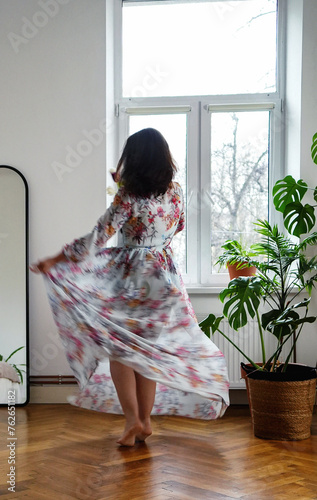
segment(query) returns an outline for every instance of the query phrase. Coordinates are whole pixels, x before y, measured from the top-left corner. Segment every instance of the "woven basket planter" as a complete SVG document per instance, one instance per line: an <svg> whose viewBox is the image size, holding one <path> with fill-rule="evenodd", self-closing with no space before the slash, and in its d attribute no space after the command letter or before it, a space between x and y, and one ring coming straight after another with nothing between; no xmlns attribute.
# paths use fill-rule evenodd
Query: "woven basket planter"
<svg viewBox="0 0 317 500"><path fill-rule="evenodd" d="M248 394L253 427L254 435L260 438L280 440L301 440L309 438L311 434L311 427L312 417L316 396L316 376L307 380L292 381L268 380L253 378L253 376L257 377L258 373L247 376ZM260 376L264 376L262 371Z"/></svg>

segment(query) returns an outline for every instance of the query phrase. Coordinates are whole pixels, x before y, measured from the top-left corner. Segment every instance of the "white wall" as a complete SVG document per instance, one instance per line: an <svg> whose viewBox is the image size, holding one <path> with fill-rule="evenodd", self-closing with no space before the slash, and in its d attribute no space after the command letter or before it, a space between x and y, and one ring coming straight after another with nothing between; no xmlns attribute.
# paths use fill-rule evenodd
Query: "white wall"
<svg viewBox="0 0 317 500"><path fill-rule="evenodd" d="M19 168L28 180L30 191L30 261L57 252L64 243L88 231L105 208L106 170L114 165L106 165L106 138L113 137L113 128L104 126L103 139L99 146L94 146L77 167L71 168L67 162L67 147L74 149L84 147L81 141L86 140L83 130L90 131L100 128L100 122L106 115L105 89L110 84L106 80L105 14L106 0L41 0L0 0L0 53L2 65L2 76L0 80L1 113L0 128L1 164L7 163ZM317 42L314 21L317 17L317 2L313 0L289 0L288 11L292 23L288 41L288 72L294 79L287 89L287 125L291 127L287 136L288 170L296 174L299 165L303 176L314 182L316 178L316 168L310 160L310 138L317 129L316 76L316 50ZM41 277L30 275L30 324L31 374L71 374L57 338ZM211 312L220 312L219 302L216 294L191 294L193 305L200 318ZM299 351L299 361L315 364L317 348L316 326L314 325ZM55 161L64 164L69 171L60 174L60 180L52 167ZM16 43L16 51L7 37L10 31L25 38ZM45 17L44 5L49 5L51 10ZM32 30L30 23L44 24ZM317 310L316 297L313 310Z"/></svg>
<svg viewBox="0 0 317 500"><path fill-rule="evenodd" d="M312 137L317 131L317 32L316 28L317 10L317 4L316 0L304 0L303 19L303 33L302 70L301 135L301 177L307 182L309 186L317 187L317 165L312 162L311 157L311 149ZM307 331L307 336L304 332L298 350L298 358L311 365L316 367L317 359L317 321ZM311 312L317 315L317 289L312 295ZM311 256L317 255L317 244L309 250ZM311 202L313 203L312 191L311 193ZM317 231L317 223L315 229Z"/></svg>
<svg viewBox="0 0 317 500"><path fill-rule="evenodd" d="M317 34L315 22L317 18L317 0L287 0L287 60L286 113L286 172L297 178L302 178L310 186L314 188L317 184L317 166L312 162L311 155L312 136L317 132L317 94L316 90L317 74ZM315 366L317 361L317 326L316 322L312 325L306 325L301 335L297 350L297 361ZM310 310L311 314L317 314L317 294L315 289L312 296ZM310 255L316 255L316 245L308 250ZM313 202L312 195L309 202Z"/></svg>
<svg viewBox="0 0 317 500"><path fill-rule="evenodd" d="M0 163L14 166L22 172L28 181L30 193L30 261L56 253L63 244L89 231L105 208L106 168L105 123L102 130L94 139L96 146L89 145L83 131L89 132L99 128L106 115L105 104L105 0L0 0L0 59L2 68L0 82ZM41 277L30 274L30 328L31 374L70 374L61 345L57 337ZM63 163L67 171L57 176L53 168L54 162ZM79 149L81 156L67 158L67 148Z"/></svg>

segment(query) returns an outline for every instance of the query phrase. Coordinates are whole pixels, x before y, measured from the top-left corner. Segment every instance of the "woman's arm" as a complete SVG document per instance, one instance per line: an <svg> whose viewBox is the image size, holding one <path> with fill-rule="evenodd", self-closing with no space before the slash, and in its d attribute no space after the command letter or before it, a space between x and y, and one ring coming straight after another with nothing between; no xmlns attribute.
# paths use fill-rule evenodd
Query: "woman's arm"
<svg viewBox="0 0 317 500"><path fill-rule="evenodd" d="M52 267L58 263L67 261L67 259L63 253L64 252L60 252L59 254L54 257L48 258L38 262L37 264L34 264L30 266L30 270L35 273L40 273L47 274L51 268Z"/></svg>
<svg viewBox="0 0 317 500"><path fill-rule="evenodd" d="M180 213L176 229L174 235L182 231L185 227L186 222L185 221L184 201L184 198L182 190L180 184L175 182L174 184L176 188L175 192L179 198L180 208Z"/></svg>
<svg viewBox="0 0 317 500"><path fill-rule="evenodd" d="M184 212L182 212L178 221L177 227L174 234L175 235L180 232L185 228L185 216Z"/></svg>
<svg viewBox="0 0 317 500"><path fill-rule="evenodd" d="M108 240L118 231L131 216L132 206L130 196L126 194L123 188L120 188L111 204L103 216L100 217L95 227L90 233L83 237L75 240L63 248L63 254L70 260L77 262L83 260L91 253L93 254L101 248L103 248Z"/></svg>
<svg viewBox="0 0 317 500"><path fill-rule="evenodd" d="M99 218L96 225L92 231L85 236L75 240L71 243L64 246L63 250L56 256L46 259L30 267L33 272L41 272L46 274L52 266L60 262L71 261L77 262L85 259L85 257L105 246L106 242L123 226L127 219L131 216L132 208L130 197L124 192L123 188L120 188L111 204L103 216Z"/></svg>

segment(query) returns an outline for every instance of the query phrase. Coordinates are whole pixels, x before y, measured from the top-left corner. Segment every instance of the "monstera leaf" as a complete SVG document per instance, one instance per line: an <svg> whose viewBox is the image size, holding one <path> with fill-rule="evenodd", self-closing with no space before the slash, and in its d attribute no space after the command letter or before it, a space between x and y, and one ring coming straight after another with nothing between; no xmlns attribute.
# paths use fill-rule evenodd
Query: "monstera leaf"
<svg viewBox="0 0 317 500"><path fill-rule="evenodd" d="M289 233L299 237L303 234L307 233L314 227L315 223L314 207L307 204L303 205L299 202L288 203L283 213L284 220L284 224Z"/></svg>
<svg viewBox="0 0 317 500"><path fill-rule="evenodd" d="M284 179L277 181L273 188L273 200L276 210L283 212L288 204L295 202L300 202L305 194L307 190L307 184L302 180L296 181L292 176L288 175Z"/></svg>
<svg viewBox="0 0 317 500"><path fill-rule="evenodd" d="M261 292L261 280L257 277L248 278L244 277L240 277L231 281L226 289L222 290L219 296L222 303L226 300L223 311L224 315L228 318L230 326L234 329L237 330L247 324L249 314L252 318L255 316L260 304Z"/></svg>
<svg viewBox="0 0 317 500"><path fill-rule="evenodd" d="M309 316L305 315L301 317L294 309L305 308L307 313L311 298L304 298L302 301L283 310L279 309L273 309L263 314L262 315L262 327L266 329L276 336L280 340L285 336L289 335L304 323L312 323L316 320L316 316Z"/></svg>
<svg viewBox="0 0 317 500"><path fill-rule="evenodd" d="M292 328L294 321L300 318L298 313L290 309L286 315L282 313L280 309L273 309L268 312L262 315L262 327L268 330L280 340L284 336L288 335L292 332Z"/></svg>
<svg viewBox="0 0 317 500"><path fill-rule="evenodd" d="M213 334L218 330L220 322L221 322L224 317L225 316L221 316L217 317L214 314L210 313L209 316L199 323L199 325L202 330L209 338L211 337L211 333Z"/></svg>
<svg viewBox="0 0 317 500"><path fill-rule="evenodd" d="M317 164L317 133L313 136L312 140L311 153L312 159L315 164Z"/></svg>

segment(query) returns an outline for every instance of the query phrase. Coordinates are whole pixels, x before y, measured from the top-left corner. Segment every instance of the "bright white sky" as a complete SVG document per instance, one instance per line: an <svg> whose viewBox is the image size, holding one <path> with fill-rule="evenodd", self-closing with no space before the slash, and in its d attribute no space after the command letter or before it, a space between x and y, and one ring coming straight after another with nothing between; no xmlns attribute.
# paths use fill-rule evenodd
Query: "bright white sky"
<svg viewBox="0 0 317 500"><path fill-rule="evenodd" d="M260 15L264 12L274 11L276 7L276 0L241 0L243 1L177 3L159 2L159 5L133 4L125 3L123 10L123 63L124 95L137 97L173 95L203 95L254 92L264 92L274 84L276 52L276 14ZM160 76L156 80L148 76L158 68Z"/></svg>

